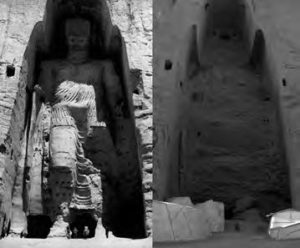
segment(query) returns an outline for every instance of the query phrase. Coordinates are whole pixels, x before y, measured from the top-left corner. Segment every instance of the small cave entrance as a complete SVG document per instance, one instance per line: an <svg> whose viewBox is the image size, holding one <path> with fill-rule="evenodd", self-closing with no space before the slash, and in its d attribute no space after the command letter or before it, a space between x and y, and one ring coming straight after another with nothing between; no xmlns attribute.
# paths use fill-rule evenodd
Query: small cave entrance
<svg viewBox="0 0 300 248"><path fill-rule="evenodd" d="M43 239L47 238L47 237L50 232L50 228L51 228L53 224L50 218L51 217L49 217L45 215L29 215L27 218L27 232L28 230L27 238L36 238Z"/></svg>
<svg viewBox="0 0 300 248"><path fill-rule="evenodd" d="M71 238L75 239L82 238L92 238L95 236L95 232L97 225L97 219L93 217L94 216L90 213L85 212L81 213L78 212L74 213L73 220L70 224L70 226Z"/></svg>
<svg viewBox="0 0 300 248"><path fill-rule="evenodd" d="M13 65L7 65L6 72L7 77L13 77L15 74L15 66Z"/></svg>

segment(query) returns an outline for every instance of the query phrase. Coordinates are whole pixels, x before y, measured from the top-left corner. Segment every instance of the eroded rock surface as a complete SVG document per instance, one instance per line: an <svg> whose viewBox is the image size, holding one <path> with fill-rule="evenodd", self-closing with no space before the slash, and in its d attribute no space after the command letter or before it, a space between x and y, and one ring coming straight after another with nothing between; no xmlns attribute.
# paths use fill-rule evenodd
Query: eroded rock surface
<svg viewBox="0 0 300 248"><path fill-rule="evenodd" d="M156 199L164 200L175 195L190 195L193 202L202 202L212 198L225 203L226 218L232 218L235 214L252 209L259 209L260 216L290 206L292 202L297 207L299 185L297 180L298 160L298 134L290 132L298 129L297 111L299 98L292 91L298 92L297 82L299 74L296 58L299 52L297 40L300 35L289 21L283 20L287 10L294 13L291 18L298 19L291 6L299 4L292 0L287 3L264 1L192 1L172 1L156 2L154 19L156 43L154 52L156 69L155 112L154 118L155 128L154 186ZM289 88L285 75L292 82ZM184 17L178 20L179 12ZM267 7L270 3L272 11Z"/></svg>

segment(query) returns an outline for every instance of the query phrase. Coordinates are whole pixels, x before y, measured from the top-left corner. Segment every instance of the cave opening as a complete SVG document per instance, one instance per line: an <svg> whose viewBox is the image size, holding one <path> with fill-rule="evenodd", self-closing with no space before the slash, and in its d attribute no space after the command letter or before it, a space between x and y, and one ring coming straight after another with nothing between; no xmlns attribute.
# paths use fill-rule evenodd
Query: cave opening
<svg viewBox="0 0 300 248"><path fill-rule="evenodd" d="M28 232L26 237L29 238L34 238L43 239L47 238L47 237L50 232L50 228L51 228L53 224L50 218L51 217L49 217L45 215L29 215L27 218L27 232Z"/></svg>
<svg viewBox="0 0 300 248"><path fill-rule="evenodd" d="M13 65L8 65L6 69L6 73L7 77L13 77L15 74L15 66Z"/></svg>
<svg viewBox="0 0 300 248"><path fill-rule="evenodd" d="M93 214L86 212L81 212L77 211L74 215L73 220L70 224L71 239L72 237L73 239L80 238L92 238L95 236L95 232L97 225L97 219L93 218Z"/></svg>

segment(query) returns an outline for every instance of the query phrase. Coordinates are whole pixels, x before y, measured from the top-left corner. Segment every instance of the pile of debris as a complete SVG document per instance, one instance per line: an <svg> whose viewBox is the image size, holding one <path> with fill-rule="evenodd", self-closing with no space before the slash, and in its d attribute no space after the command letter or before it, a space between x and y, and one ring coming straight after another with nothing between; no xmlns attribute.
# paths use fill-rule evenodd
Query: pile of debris
<svg viewBox="0 0 300 248"><path fill-rule="evenodd" d="M215 202L211 200L204 203L194 205L191 201L189 197L177 197L169 199L167 202L155 201L153 203L153 209L154 213L153 218L153 238L155 242L178 241L186 241L206 239L216 232L223 232L225 224L224 213L224 203Z"/></svg>
<svg viewBox="0 0 300 248"><path fill-rule="evenodd" d="M277 240L298 239L300 238L300 211L298 211L291 209L286 209L288 210L283 210L273 214L271 214L271 219L269 229L269 233L270 237Z"/></svg>

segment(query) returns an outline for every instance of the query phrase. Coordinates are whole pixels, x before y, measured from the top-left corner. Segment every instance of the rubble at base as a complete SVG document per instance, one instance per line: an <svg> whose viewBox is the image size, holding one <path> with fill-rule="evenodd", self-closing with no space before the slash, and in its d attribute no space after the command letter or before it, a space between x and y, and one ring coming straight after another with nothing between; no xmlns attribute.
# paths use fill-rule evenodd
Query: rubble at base
<svg viewBox="0 0 300 248"><path fill-rule="evenodd" d="M300 211L298 211L291 209L286 209L288 210L283 210L273 214L272 215L269 228L269 234L271 238L278 240L299 239L300 239Z"/></svg>
<svg viewBox="0 0 300 248"><path fill-rule="evenodd" d="M215 202L211 200L201 204L193 205L189 197L170 198L170 202L153 201L153 208L154 214L153 223L154 221L153 230L153 238L155 242L180 241L202 240L211 237L214 232L220 232L224 231L224 204L222 203Z"/></svg>

